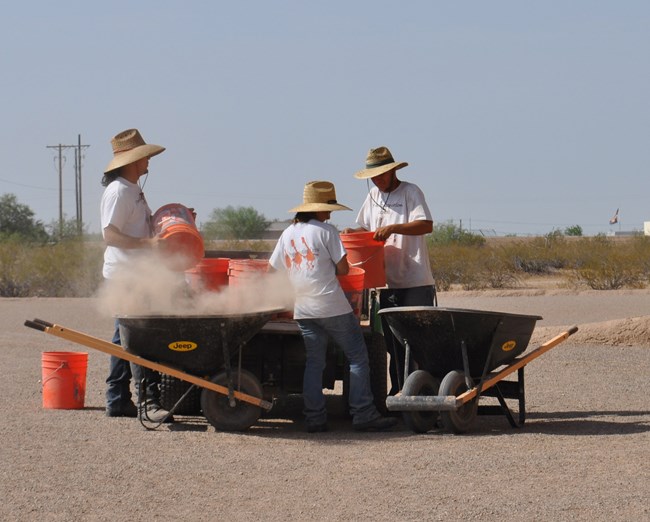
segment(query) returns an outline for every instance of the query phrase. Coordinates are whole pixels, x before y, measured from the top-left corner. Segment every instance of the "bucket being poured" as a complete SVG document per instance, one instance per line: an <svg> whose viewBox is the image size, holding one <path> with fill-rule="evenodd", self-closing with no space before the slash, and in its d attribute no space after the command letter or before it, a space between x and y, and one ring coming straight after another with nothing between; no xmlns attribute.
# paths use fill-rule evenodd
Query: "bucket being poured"
<svg viewBox="0 0 650 522"><path fill-rule="evenodd" d="M363 295L365 272L362 268L350 267L349 271L347 275L341 275L337 276L342 289L344 292L352 308L354 314L358 319L360 317L363 301Z"/></svg>
<svg viewBox="0 0 650 522"><path fill-rule="evenodd" d="M166 263L172 270L183 271L196 265L204 257L204 246L203 239L197 228L191 212L188 208L180 204L172 203L159 208L152 216L153 229L154 233L164 240L162 247Z"/></svg>
<svg viewBox="0 0 650 522"><path fill-rule="evenodd" d="M348 261L352 267L360 268L365 271L364 288L380 288L386 285L384 262L384 243L373 239L374 232L356 232L339 235L347 252Z"/></svg>
<svg viewBox="0 0 650 522"><path fill-rule="evenodd" d="M80 409L84 408L86 382L86 378L88 354L83 352L42 352L42 395L43 407L47 409Z"/></svg>
<svg viewBox="0 0 650 522"><path fill-rule="evenodd" d="M218 291L229 284L229 275L228 273L230 258L205 258L192 268L185 271L187 281L192 289L196 291Z"/></svg>
<svg viewBox="0 0 650 522"><path fill-rule="evenodd" d="M249 284L258 280L267 274L268 260L264 259L230 259L228 272L229 274L229 285L234 286L244 284Z"/></svg>

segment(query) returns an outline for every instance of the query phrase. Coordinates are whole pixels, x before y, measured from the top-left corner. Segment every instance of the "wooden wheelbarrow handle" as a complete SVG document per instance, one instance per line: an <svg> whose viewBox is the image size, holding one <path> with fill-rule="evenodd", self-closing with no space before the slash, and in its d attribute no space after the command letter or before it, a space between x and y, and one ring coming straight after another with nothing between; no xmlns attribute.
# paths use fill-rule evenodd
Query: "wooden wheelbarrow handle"
<svg viewBox="0 0 650 522"><path fill-rule="evenodd" d="M229 396L228 388L212 382L206 379L189 374L163 364L157 363L133 354L110 342L55 324L39 319L25 321L24 325L31 328L80 344L159 372L172 376L200 387L206 388L219 394ZM271 402L234 390L233 395L236 399L262 408L269 412L272 406Z"/></svg>

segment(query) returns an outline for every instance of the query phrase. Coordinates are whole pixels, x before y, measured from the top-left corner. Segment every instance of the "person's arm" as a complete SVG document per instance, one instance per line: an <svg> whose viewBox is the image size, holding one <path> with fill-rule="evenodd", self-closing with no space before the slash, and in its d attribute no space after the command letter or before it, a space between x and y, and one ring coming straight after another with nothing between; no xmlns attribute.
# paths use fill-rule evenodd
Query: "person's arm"
<svg viewBox="0 0 650 522"><path fill-rule="evenodd" d="M391 234L412 235L424 235L432 232L433 228L433 222L425 220L418 220L402 224L394 224L378 228L373 236L375 240L384 241L388 239Z"/></svg>
<svg viewBox="0 0 650 522"><path fill-rule="evenodd" d="M137 238L122 233L113 225L109 225L104 228L103 235L105 244L109 246L125 249L141 249L154 248L159 240L159 238Z"/></svg>
<svg viewBox="0 0 650 522"><path fill-rule="evenodd" d="M342 257L340 261L335 265L336 270L335 271L336 275L347 275L349 272L349 264L347 259L347 255Z"/></svg>

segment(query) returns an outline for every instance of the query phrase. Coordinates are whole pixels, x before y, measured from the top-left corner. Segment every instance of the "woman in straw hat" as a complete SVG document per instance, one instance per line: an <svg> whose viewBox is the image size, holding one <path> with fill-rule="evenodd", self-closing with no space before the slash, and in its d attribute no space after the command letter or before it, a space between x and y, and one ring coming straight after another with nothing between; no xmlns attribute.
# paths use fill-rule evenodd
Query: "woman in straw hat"
<svg viewBox="0 0 650 522"><path fill-rule="evenodd" d="M395 161L388 148L383 146L368 151L365 168L353 175L358 179L371 179L374 186L368 190L368 194L357 216L358 229L346 229L345 232L360 231L374 231L374 239L385 242L384 251L387 288L380 291L380 308L396 306L432 306L436 302L434 280L431 271L425 236L433 231L433 221L423 193L417 185L397 179L397 171L409 163ZM395 395L401 388L405 355L404 347L392 334L383 317L382 323L387 349L390 355L391 395Z"/></svg>
<svg viewBox="0 0 650 522"><path fill-rule="evenodd" d="M299 325L306 349L306 361L303 383L304 411L308 433L327 431L327 413L322 387L322 377L325 366L328 339L332 338L343 350L350 364L350 384L349 403L354 428L360 431L388 429L396 424L396 419L381 417L374 404L371 390L367 349L359 323L337 279L337 274L346 275L349 270L346 253L336 228L327 222L332 211L352 209L337 203L334 185L327 181L315 181L305 184L302 204L289 211L296 213L292 224L282 234L269 260L270 270L286 270L295 292L294 318Z"/></svg>
<svg viewBox="0 0 650 522"><path fill-rule="evenodd" d="M154 247L159 238L152 237L151 222L151 212L139 182L140 178L148 173L148 160L166 149L158 145L146 144L138 130L130 129L117 134L111 141L114 156L106 168L102 182L105 187L100 204L102 233L106 245L102 275L108 280L114 278L123 270L129 270L129 266L137 253ZM173 421L168 412L159 405L159 388L160 376L157 372L135 365L130 365L128 361L111 356L106 395L106 414L111 417L135 417L139 415L153 422ZM132 373L135 378L136 387L143 410L139 412L131 400L130 383ZM121 344L117 320L112 343ZM143 390L141 384L142 377L146 378L147 386Z"/></svg>

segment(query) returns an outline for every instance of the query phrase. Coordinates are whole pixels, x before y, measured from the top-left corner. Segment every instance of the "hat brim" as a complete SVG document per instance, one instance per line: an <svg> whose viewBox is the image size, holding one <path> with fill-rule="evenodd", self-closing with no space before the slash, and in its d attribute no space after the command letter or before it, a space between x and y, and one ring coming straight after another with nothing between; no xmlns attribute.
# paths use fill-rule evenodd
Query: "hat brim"
<svg viewBox="0 0 650 522"><path fill-rule="evenodd" d="M165 148L161 146L152 144L145 144L123 152L117 153L105 169L104 174L108 173L116 169L135 162L144 158L150 158L163 152Z"/></svg>
<svg viewBox="0 0 650 522"><path fill-rule="evenodd" d="M393 169L398 170L407 166L409 164L406 162L394 162L372 168L362 170L355 173L354 177L358 179L366 179L375 177L380 175Z"/></svg>
<svg viewBox="0 0 650 522"><path fill-rule="evenodd" d="M349 210L353 210L346 206L338 204L316 203L304 203L300 205L289 210L288 212L315 212L328 211Z"/></svg>

